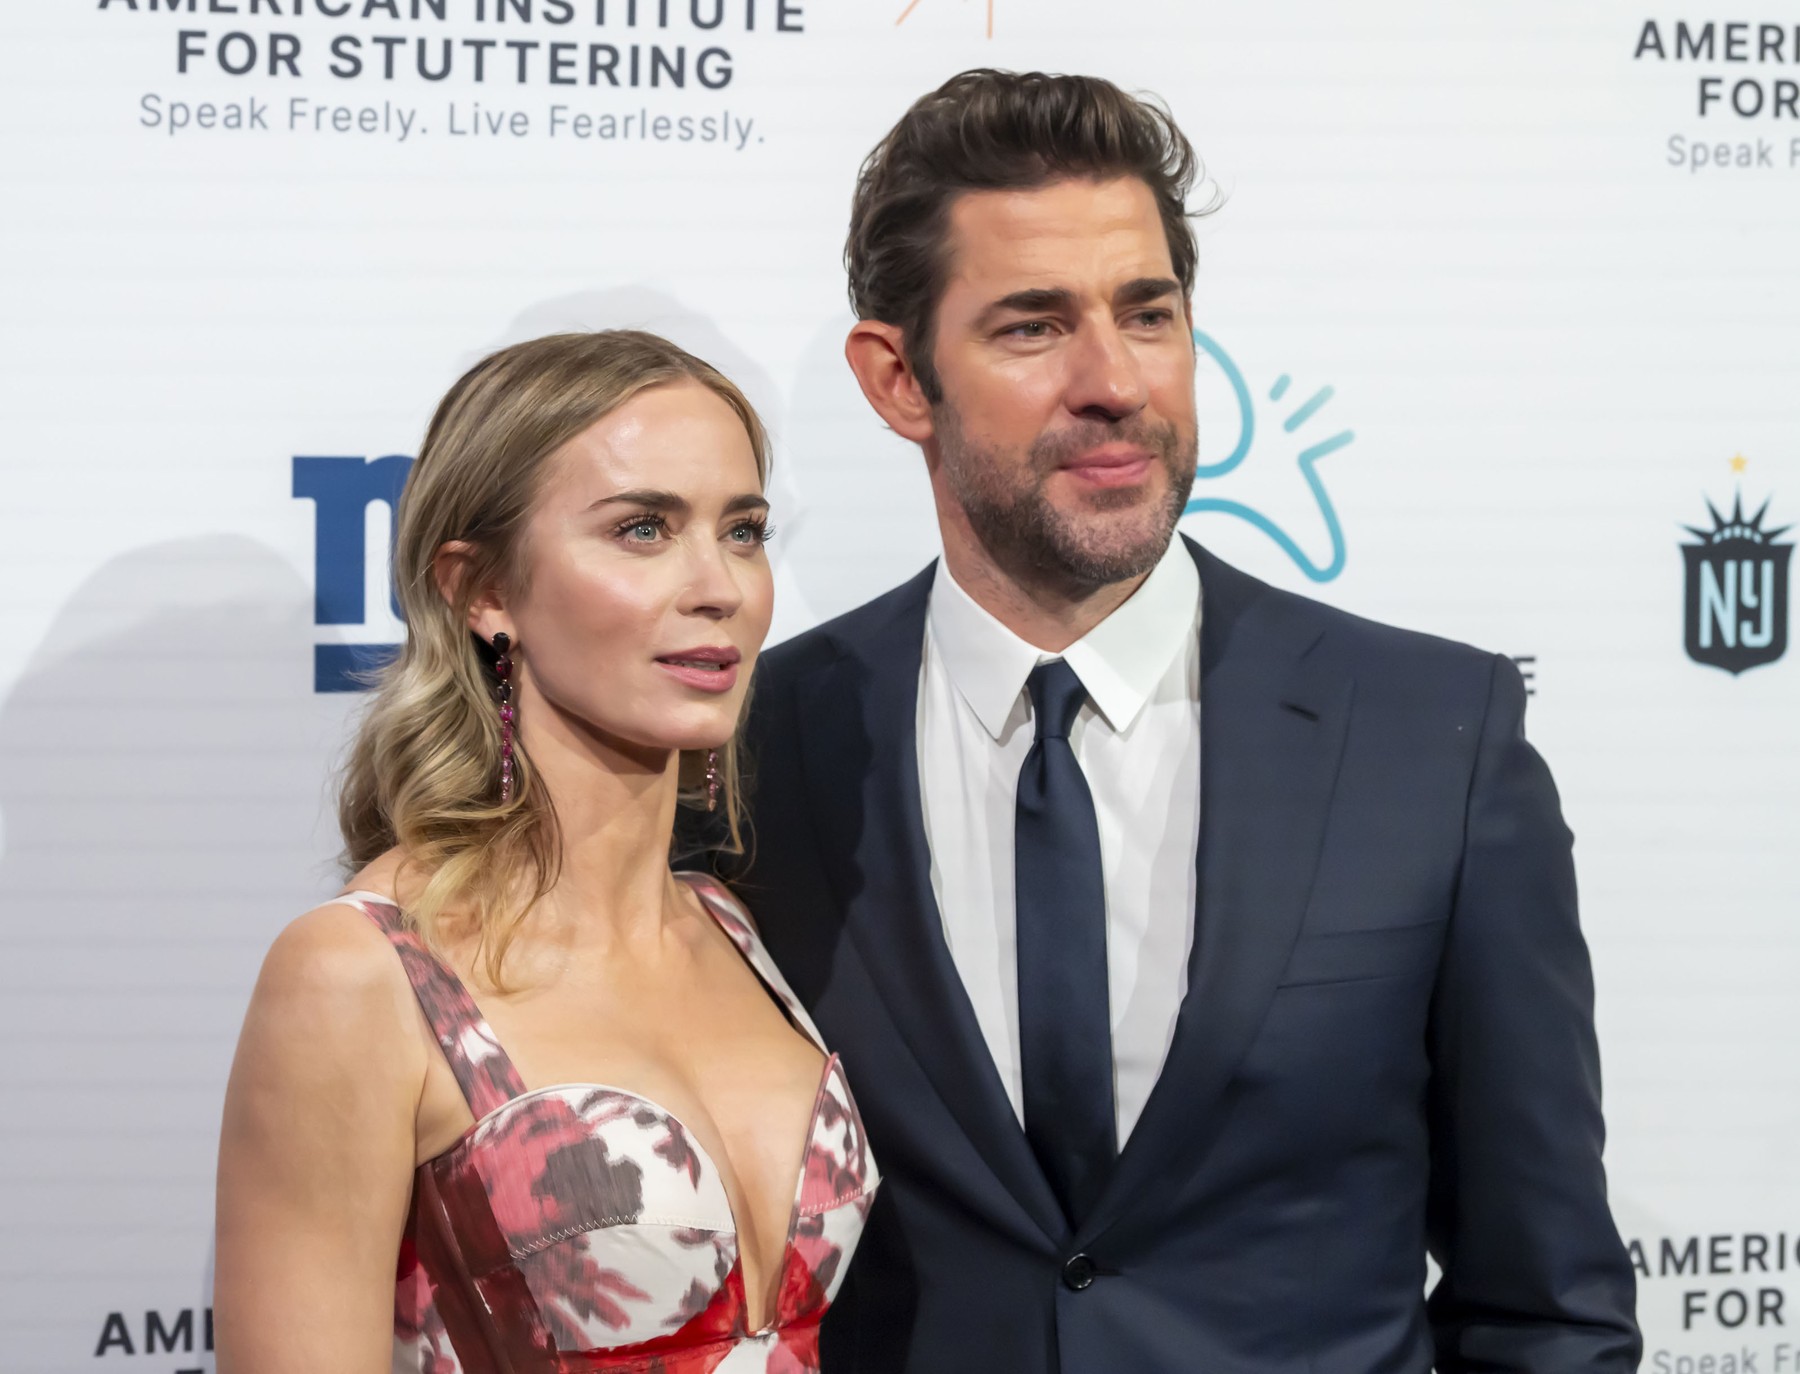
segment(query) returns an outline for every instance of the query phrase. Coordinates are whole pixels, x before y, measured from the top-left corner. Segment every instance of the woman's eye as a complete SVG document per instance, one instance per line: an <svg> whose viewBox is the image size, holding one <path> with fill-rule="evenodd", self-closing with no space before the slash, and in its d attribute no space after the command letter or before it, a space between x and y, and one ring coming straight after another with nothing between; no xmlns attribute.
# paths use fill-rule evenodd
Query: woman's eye
<svg viewBox="0 0 1800 1374"><path fill-rule="evenodd" d="M633 542L652 542L659 538L664 528L663 523L659 518L645 517L627 522L619 527L618 532L621 537Z"/></svg>
<svg viewBox="0 0 1800 1374"><path fill-rule="evenodd" d="M774 532L773 527L764 519L741 521L728 532L728 537L738 543L748 545L758 545L766 543Z"/></svg>

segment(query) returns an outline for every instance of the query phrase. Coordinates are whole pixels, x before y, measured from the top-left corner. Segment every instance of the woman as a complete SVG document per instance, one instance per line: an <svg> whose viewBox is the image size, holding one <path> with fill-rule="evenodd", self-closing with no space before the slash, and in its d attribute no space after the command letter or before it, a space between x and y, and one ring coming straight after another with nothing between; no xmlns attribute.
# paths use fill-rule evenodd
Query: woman
<svg viewBox="0 0 1800 1374"><path fill-rule="evenodd" d="M818 1325L861 1229L877 1181L847 1084L733 898L715 883L668 867L677 804L717 808L735 844L739 803L734 735L771 610L764 432L743 394L709 366L653 335L557 335L499 351L463 376L437 409L400 505L394 568L409 638L369 707L347 769L339 814L354 875L345 894L294 922L272 946L250 1005L228 1089L220 1161L215 1307L222 1374L623 1370L814 1371Z"/></svg>

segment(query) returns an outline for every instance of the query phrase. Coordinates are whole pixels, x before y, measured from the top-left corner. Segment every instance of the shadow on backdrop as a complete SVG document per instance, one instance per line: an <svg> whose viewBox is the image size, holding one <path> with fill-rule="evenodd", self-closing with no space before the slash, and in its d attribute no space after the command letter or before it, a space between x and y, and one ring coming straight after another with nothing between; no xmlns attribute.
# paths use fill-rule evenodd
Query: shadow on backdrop
<svg viewBox="0 0 1800 1374"><path fill-rule="evenodd" d="M323 810L324 780L341 747L345 703L311 693L312 590L277 553L249 538L216 534L145 547L109 561L74 593L0 710L0 1034L10 1049L0 1073L9 1110L0 1213L32 1263L5 1283L6 1325L35 1328L74 1365L91 1362L108 1312L123 1313L142 1352L146 1310L158 1309L172 1326L183 1309L196 1309L193 1367L202 1359L200 1313L209 1298L213 1177L222 1093L239 1025L261 957L279 927L335 888L335 827Z"/></svg>
<svg viewBox="0 0 1800 1374"><path fill-rule="evenodd" d="M909 579L940 552L935 513L922 452L887 428L865 400L842 352L852 320L847 312L822 324L809 342L799 362L789 405L786 442L780 457L805 509L783 551L798 606L777 609L777 631L782 637L849 610Z"/></svg>

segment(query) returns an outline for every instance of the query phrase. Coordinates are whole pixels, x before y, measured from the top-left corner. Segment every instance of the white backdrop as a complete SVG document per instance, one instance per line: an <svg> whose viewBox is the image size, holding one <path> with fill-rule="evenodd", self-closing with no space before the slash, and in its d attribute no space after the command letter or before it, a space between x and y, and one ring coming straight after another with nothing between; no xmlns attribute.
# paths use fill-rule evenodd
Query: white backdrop
<svg viewBox="0 0 1800 1374"><path fill-rule="evenodd" d="M383 583L389 515L359 460L412 453L435 398L481 352L552 328L633 324L667 332L743 381L776 432L778 637L853 605L913 572L936 548L920 461L868 413L843 365L842 233L856 164L913 97L971 64L1089 71L1165 96L1229 200L1201 229L1202 473L1187 530L1256 574L1371 615L1513 653L1533 676L1532 733L1557 772L1573 828L1598 979L1615 1209L1638 1253L1650 1370L1800 1369L1800 667L1787 645L1787 555L1756 534L1704 550L1689 613L1681 546L1740 498L1765 531L1800 522L1800 34L1793 14L1761 26L1710 0L1663 12L1609 0L1474 5L1295 0L583 0L9 0L0 19L0 376L8 438L0 494L0 1044L0 1372L210 1370L204 1325L217 1116L235 1034L261 953L280 925L336 887L328 781L359 698L314 687L319 647L394 639Z"/></svg>

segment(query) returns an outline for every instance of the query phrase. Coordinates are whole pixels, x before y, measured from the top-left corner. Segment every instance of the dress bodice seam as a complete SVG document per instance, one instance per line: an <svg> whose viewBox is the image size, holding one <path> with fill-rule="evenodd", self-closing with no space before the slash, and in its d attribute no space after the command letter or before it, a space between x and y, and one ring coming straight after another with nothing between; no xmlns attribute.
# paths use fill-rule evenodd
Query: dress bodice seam
<svg viewBox="0 0 1800 1374"><path fill-rule="evenodd" d="M795 1208L795 1218L826 1216L867 1196L872 1196L876 1186L860 1185L854 1189L834 1196L833 1200L827 1204L810 1207L802 1205Z"/></svg>
<svg viewBox="0 0 1800 1374"><path fill-rule="evenodd" d="M730 1238L735 1242L738 1234L728 1225L722 1227L715 1222L699 1222L678 1217L641 1215L636 1217L624 1216L600 1218L561 1228L546 1233L528 1245L509 1248L508 1253L515 1260L524 1260L575 1236L622 1225L662 1227Z"/></svg>

